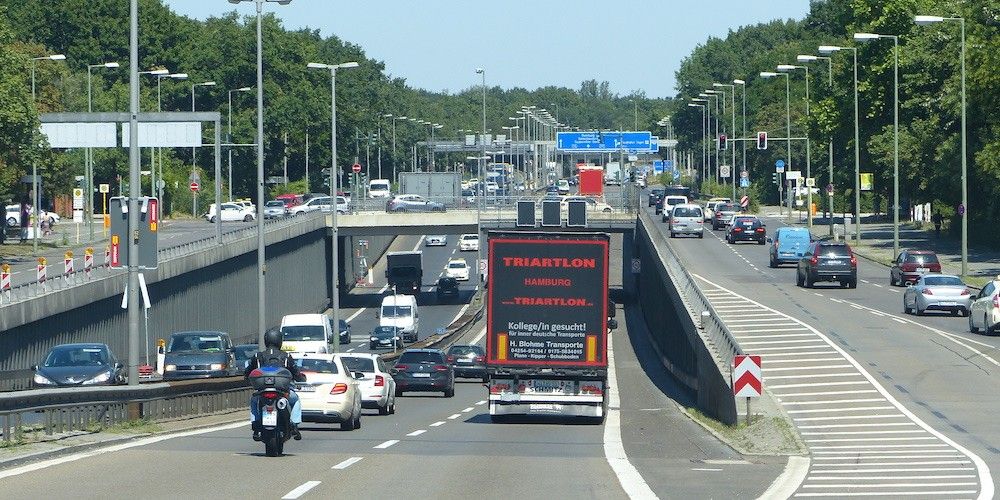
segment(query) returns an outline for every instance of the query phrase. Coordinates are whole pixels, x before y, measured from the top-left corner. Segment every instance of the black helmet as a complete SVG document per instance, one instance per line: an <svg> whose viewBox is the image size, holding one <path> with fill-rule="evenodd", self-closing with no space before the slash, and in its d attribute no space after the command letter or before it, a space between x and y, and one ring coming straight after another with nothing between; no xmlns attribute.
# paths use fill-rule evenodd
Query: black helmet
<svg viewBox="0 0 1000 500"><path fill-rule="evenodd" d="M273 328L266 331L264 335L264 344L265 348L280 349L282 344L283 339L283 335L281 331L277 328Z"/></svg>

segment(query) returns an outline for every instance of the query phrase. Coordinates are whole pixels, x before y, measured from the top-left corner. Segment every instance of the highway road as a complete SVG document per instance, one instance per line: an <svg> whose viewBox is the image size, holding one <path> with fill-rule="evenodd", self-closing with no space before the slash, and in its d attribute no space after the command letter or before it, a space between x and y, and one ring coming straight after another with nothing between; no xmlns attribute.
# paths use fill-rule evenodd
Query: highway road
<svg viewBox="0 0 1000 500"><path fill-rule="evenodd" d="M668 241L748 353L763 355L765 385L780 399L812 452L811 468L799 494L836 497L863 494L970 497L993 488L990 471L1000 470L1000 428L996 424L1000 338L969 334L966 319L947 315L909 316L902 313L902 288L889 287L888 268L859 258L857 289L843 289L834 284L820 284L815 290L796 287L794 265L771 270L768 266L768 246L754 243L726 244L723 231L712 231L707 225L704 239L678 238ZM783 222L765 218L769 234ZM655 223L664 232L666 224Z"/></svg>
<svg viewBox="0 0 1000 500"><path fill-rule="evenodd" d="M493 425L489 419L485 388L477 381L458 381L455 397L416 393L399 398L396 415L382 416L367 410L358 431L340 431L335 425L304 425L304 440L288 442L285 458L265 458L261 445L250 440L249 426L242 422L170 437L156 437L94 454L75 455L0 472L7 498L63 497L94 498L129 494L155 498L220 498L242 496L281 498L411 497L422 494L435 498L624 498L629 493L651 493L663 498L757 498L785 467L785 457L742 457L686 417L677 406L693 404L668 376L651 350L639 312L619 307L620 328L612 333L611 358L614 376L610 390L616 396L605 425L586 425L571 421L540 419ZM421 306L423 335L454 319L462 305ZM354 352L368 350L362 332L375 322L369 308L345 307L342 313L353 316ZM425 249L426 282L452 253L452 247ZM483 343L484 325L479 322L460 340L464 343ZM396 248L411 249L420 244L419 238L397 238ZM620 262L621 237L613 239L613 251ZM371 301L360 289L351 300ZM615 263L615 273L622 273L622 262ZM370 294L381 289L378 281Z"/></svg>

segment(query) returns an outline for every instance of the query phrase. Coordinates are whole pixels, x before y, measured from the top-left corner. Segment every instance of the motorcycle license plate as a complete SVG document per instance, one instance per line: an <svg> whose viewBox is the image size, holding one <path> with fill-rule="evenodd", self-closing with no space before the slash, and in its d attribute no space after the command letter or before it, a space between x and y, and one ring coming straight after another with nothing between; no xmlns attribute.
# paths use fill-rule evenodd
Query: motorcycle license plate
<svg viewBox="0 0 1000 500"><path fill-rule="evenodd" d="M298 392L315 392L316 388L315 386L307 385L303 386L299 386L296 390Z"/></svg>
<svg viewBox="0 0 1000 500"><path fill-rule="evenodd" d="M429 378L431 374L427 373L415 373L414 372L413 377L418 378Z"/></svg>
<svg viewBox="0 0 1000 500"><path fill-rule="evenodd" d="M262 425L267 426L276 426L277 424L278 414L276 408L272 406L265 406L262 411Z"/></svg>

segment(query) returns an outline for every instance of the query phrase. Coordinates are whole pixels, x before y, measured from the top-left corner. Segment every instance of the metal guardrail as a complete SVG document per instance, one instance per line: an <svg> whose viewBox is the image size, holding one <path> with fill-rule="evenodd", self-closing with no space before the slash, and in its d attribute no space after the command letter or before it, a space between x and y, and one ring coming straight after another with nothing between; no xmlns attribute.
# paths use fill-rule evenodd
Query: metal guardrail
<svg viewBox="0 0 1000 500"><path fill-rule="evenodd" d="M76 431L95 431L129 421L174 419L186 416L209 414L246 407L252 390L240 376L220 379L179 381L172 383L154 383L139 388L125 387L100 387L88 389L73 388L39 390L0 395L0 429L4 442L8 443L29 433L43 432L47 437L57 433Z"/></svg>
<svg viewBox="0 0 1000 500"><path fill-rule="evenodd" d="M685 305L701 329L705 333L724 363L731 365L733 356L744 353L740 345L696 282L693 276L687 271L681 258L674 253L663 233L655 229L655 221L643 210L639 217L642 224L648 228L647 232L657 250L661 250L670 255L660 257L672 281L684 299Z"/></svg>
<svg viewBox="0 0 1000 500"><path fill-rule="evenodd" d="M96 265L97 256L95 256L95 264L89 272L81 266L75 268L74 272L54 274L43 282L35 281L14 286L8 291L0 292L0 308L5 305L32 299L50 293L78 286L95 280L126 273L125 269L112 269L107 261ZM158 258L161 262L186 256L220 245L214 234L204 238L179 245L158 249ZM294 217L288 217L265 221L265 231L271 231L298 224L311 219L323 217L317 212ZM221 245L255 236L257 231L256 225L222 234ZM50 270L57 266L48 266Z"/></svg>

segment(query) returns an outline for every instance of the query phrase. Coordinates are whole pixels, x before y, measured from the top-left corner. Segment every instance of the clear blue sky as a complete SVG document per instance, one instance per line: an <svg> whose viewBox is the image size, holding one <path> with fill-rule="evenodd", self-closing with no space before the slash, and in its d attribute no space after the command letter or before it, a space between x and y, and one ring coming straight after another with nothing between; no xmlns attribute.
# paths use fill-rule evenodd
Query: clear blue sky
<svg viewBox="0 0 1000 500"><path fill-rule="evenodd" d="M363 47L368 57L384 61L389 74L406 79L409 85L434 91L457 91L479 83L475 67L486 67L487 84L532 89L549 84L577 89L584 79L609 80L613 92L626 94L639 89L651 97L675 96L674 74L683 58L710 36L724 36L731 29L774 19L803 18L809 9L809 0L739 0L689 1L667 0L493 0L294 0L287 6L267 2L264 9L277 14L288 28L312 27L327 37L332 34ZM176 12L199 20L236 9L247 16L255 12L252 3L231 4L223 0L164 0Z"/></svg>

